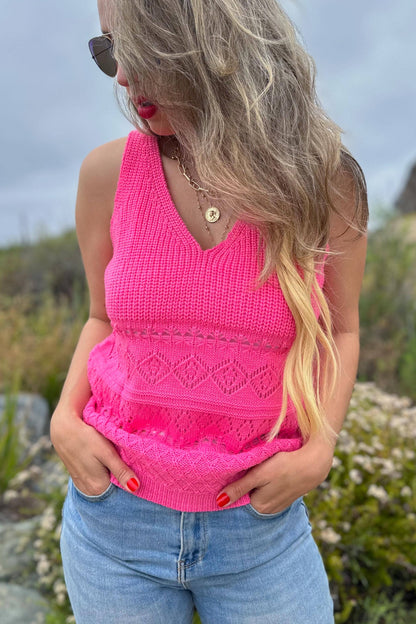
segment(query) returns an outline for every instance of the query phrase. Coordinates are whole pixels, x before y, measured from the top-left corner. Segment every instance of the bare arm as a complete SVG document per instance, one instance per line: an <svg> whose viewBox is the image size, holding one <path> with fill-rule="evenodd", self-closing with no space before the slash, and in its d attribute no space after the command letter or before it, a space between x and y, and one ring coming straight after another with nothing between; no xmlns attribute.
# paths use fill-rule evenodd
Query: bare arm
<svg viewBox="0 0 416 624"><path fill-rule="evenodd" d="M128 481L135 476L121 460L112 444L91 427L82 422L82 412L91 395L87 374L87 363L91 349L111 333L111 327L105 308L104 271L112 256L112 245L110 235L110 223L125 139L121 139L99 147L87 156L81 167L76 208L76 220L77 234L90 294L90 313L77 344L57 408L52 416L50 430L52 443L71 475L76 486L87 494L98 494L105 490L109 483L109 471L113 472L121 484L126 486Z"/></svg>

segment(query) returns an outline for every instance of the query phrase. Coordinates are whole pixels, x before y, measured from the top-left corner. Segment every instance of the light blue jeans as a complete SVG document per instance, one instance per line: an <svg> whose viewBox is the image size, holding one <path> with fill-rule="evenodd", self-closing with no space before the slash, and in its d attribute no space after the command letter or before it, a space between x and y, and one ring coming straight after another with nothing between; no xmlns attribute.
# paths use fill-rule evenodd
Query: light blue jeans
<svg viewBox="0 0 416 624"><path fill-rule="evenodd" d="M267 515L257 512L251 505L211 512L180 512L136 497L112 484L104 493L96 497L87 496L76 489L70 479L68 494L64 504L61 549L66 583L77 624L191 624L195 605L203 624L333 624L333 604L322 559L312 536L306 508L301 497L281 513Z"/></svg>

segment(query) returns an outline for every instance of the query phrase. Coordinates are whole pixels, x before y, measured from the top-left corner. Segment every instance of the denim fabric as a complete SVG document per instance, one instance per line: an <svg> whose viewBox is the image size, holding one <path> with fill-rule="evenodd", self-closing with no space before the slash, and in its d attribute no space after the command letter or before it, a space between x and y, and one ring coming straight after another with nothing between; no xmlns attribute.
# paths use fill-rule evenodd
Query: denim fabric
<svg viewBox="0 0 416 624"><path fill-rule="evenodd" d="M131 495L113 484L101 495L92 498L77 490L70 479L68 494L64 504L61 548L66 583L77 624L191 624L194 605L204 624L333 624L333 604L322 559L312 536L306 507L301 497L281 513L267 515L259 513L251 505L211 512L180 512Z"/></svg>

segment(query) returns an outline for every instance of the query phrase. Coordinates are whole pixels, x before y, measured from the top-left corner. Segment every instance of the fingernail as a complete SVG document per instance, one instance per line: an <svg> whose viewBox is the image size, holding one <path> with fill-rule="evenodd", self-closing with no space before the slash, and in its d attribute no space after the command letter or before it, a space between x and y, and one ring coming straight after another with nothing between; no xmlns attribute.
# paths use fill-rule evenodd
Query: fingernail
<svg viewBox="0 0 416 624"><path fill-rule="evenodd" d="M134 478L130 478L127 484L128 489L132 492L134 492L138 489L139 485L138 481Z"/></svg>
<svg viewBox="0 0 416 624"><path fill-rule="evenodd" d="M224 492L217 497L216 502L219 507L223 507L229 503L230 501L230 497Z"/></svg>

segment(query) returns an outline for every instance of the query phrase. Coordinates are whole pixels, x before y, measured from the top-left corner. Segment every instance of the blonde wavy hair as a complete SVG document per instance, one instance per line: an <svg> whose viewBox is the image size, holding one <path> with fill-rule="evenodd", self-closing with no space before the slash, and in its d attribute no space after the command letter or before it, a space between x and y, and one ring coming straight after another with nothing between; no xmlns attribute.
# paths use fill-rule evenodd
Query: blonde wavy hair
<svg viewBox="0 0 416 624"><path fill-rule="evenodd" d="M304 439L319 431L328 439L335 435L326 418L323 406L335 387L339 367L328 304L317 281L317 266L323 261L328 241L331 212L337 210L333 200L340 192L336 181L342 173L354 181L356 203L353 217L340 216L359 233L365 230L367 218L366 187L361 169L341 142L341 129L325 114L315 94L315 64L301 44L294 26L276 0L113 0L111 20L115 56L125 72L130 86L130 97L144 96L164 110L185 154L190 155L200 181L222 199L227 210L258 227L261 233L263 266L259 267L259 288L274 271L296 322L296 337L284 366L282 411L267 439L272 440L278 433L286 413L289 397L297 410L299 426ZM128 97L125 102L130 120L142 133L153 134ZM319 319L315 312L316 306L320 309Z"/></svg>

